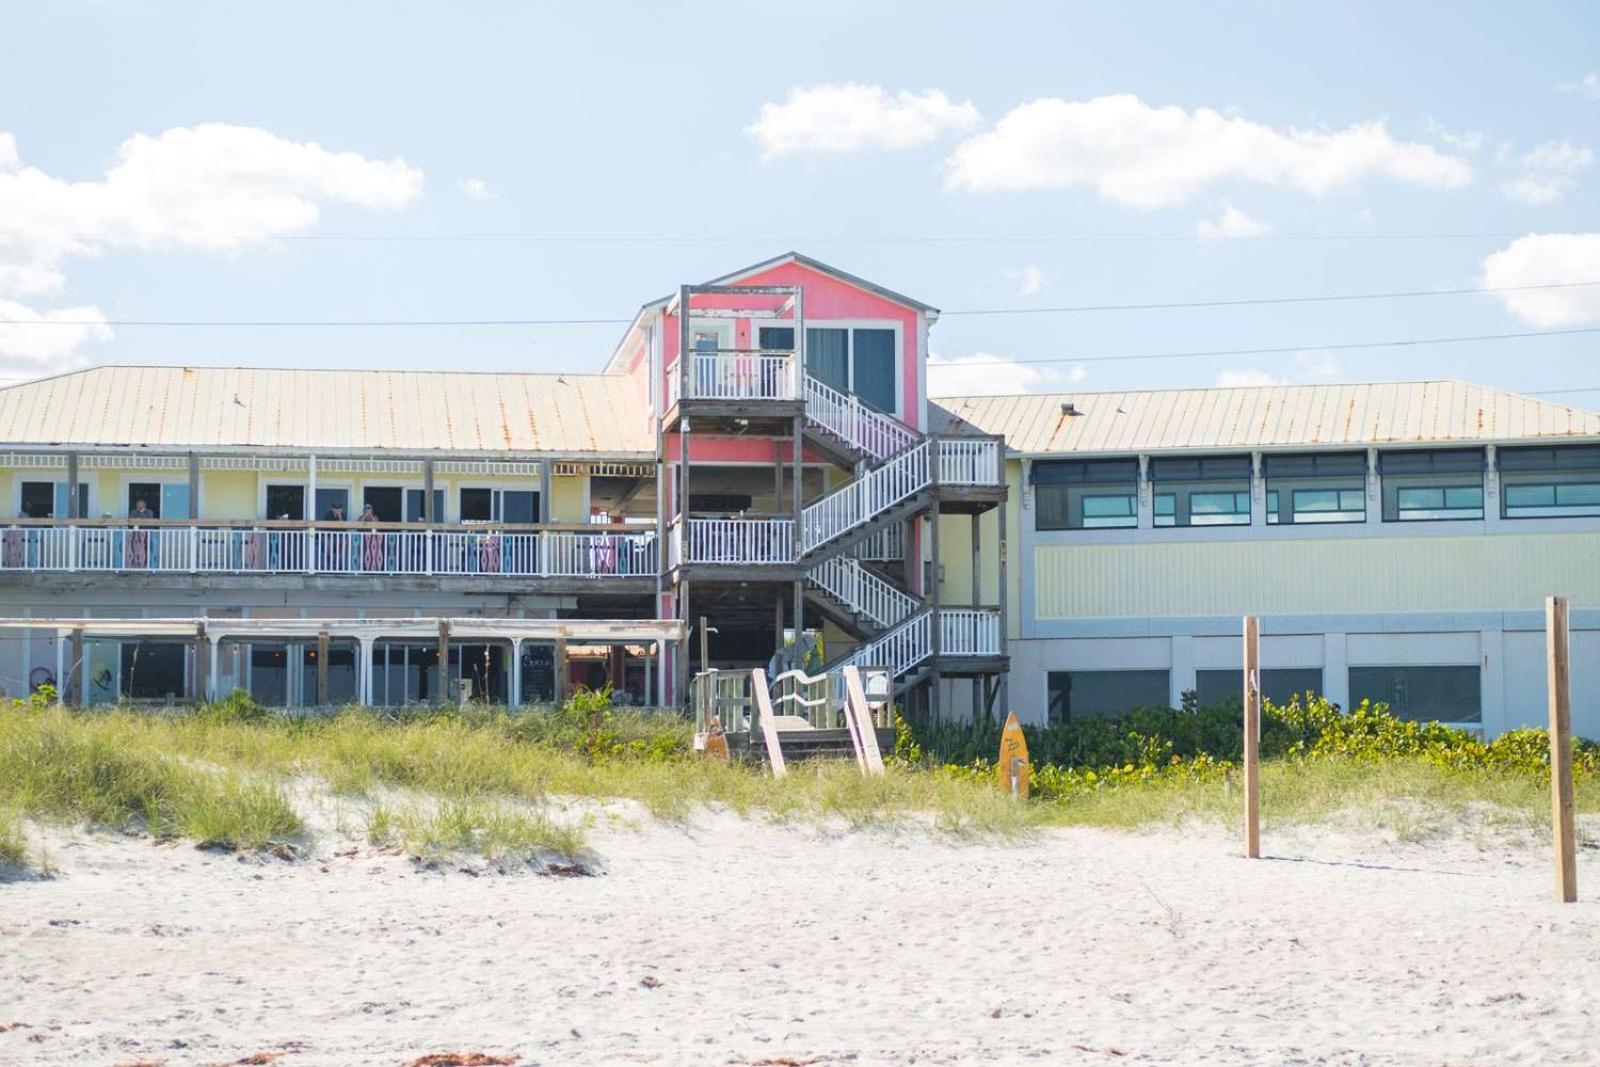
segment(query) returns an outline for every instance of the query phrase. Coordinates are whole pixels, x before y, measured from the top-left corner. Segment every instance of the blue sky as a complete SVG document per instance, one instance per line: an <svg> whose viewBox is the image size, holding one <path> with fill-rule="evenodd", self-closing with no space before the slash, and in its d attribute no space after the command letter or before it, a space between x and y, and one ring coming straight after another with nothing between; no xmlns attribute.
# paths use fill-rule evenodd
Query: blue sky
<svg viewBox="0 0 1600 1067"><path fill-rule="evenodd" d="M952 311L1600 281L1595 149L1600 143L1600 16L1587 4L918 4L700 5L673 12L664 5L82 4L62 0L0 9L0 132L0 318L293 320L619 318L674 287L795 248ZM946 316L932 341L954 388L1082 389L1455 376L1526 391L1600 385L1600 334L1363 351L1080 364L1071 357L1313 345L1600 326L1600 286L1527 294L1155 311ZM599 369L621 327L199 328L0 325L0 376L12 378L102 361L545 371ZM1597 391L1560 398L1600 405Z"/></svg>

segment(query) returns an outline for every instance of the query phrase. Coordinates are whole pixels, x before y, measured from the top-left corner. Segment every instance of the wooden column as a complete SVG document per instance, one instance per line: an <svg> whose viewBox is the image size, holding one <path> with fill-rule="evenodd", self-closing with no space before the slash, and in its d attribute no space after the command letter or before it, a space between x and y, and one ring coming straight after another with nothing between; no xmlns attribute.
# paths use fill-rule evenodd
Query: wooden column
<svg viewBox="0 0 1600 1067"><path fill-rule="evenodd" d="M564 629L558 633L555 641L554 656L554 698L557 705L564 704L567 698L569 685L569 670L566 633Z"/></svg>
<svg viewBox="0 0 1600 1067"><path fill-rule="evenodd" d="M187 516L191 520L199 518L200 506L199 498L200 492L200 465L198 453L189 452L188 459L189 512Z"/></svg>
<svg viewBox="0 0 1600 1067"><path fill-rule="evenodd" d="M324 630L317 634L317 678L316 682L317 702L319 707L327 707L330 703L329 664L330 648L330 633Z"/></svg>
<svg viewBox="0 0 1600 1067"><path fill-rule="evenodd" d="M551 479L551 462L546 458L540 462L540 500L537 521L542 524L548 524L551 520L551 498L552 494Z"/></svg>
<svg viewBox="0 0 1600 1067"><path fill-rule="evenodd" d="M1568 604L1566 597L1550 597L1547 601L1547 635L1549 711L1549 737L1551 749L1551 786L1556 886L1557 899L1565 904L1577 901L1577 881L1572 754L1569 654Z"/></svg>
<svg viewBox="0 0 1600 1067"><path fill-rule="evenodd" d="M1259 830L1259 751L1260 710L1259 619L1254 616L1246 616L1243 625L1243 695L1244 699L1243 750L1245 817L1245 851L1248 858L1260 858Z"/></svg>
<svg viewBox="0 0 1600 1067"><path fill-rule="evenodd" d="M435 514L434 500L435 480L435 461L430 458L423 461L423 494L421 518L424 523L431 524L439 521L440 517Z"/></svg>
<svg viewBox="0 0 1600 1067"><path fill-rule="evenodd" d="M67 505L68 513L66 517L70 519L78 519L84 517L84 509L87 503L79 498L80 479L79 472L79 455L75 452L69 452L66 457L67 471L66 475L67 487Z"/></svg>
<svg viewBox="0 0 1600 1067"><path fill-rule="evenodd" d="M943 677L937 666L942 650L942 630L940 612L940 539L939 534L941 506L936 498L932 507L930 525L930 551L931 561L928 578L929 590L928 603L932 610L930 617L930 636L932 660L935 665L931 675L930 694L930 716L933 721L939 721L941 713L939 688Z"/></svg>
<svg viewBox="0 0 1600 1067"><path fill-rule="evenodd" d="M440 619L438 625L438 641L437 645L438 663L439 691L436 698L437 702L443 703L451 701L451 696L448 690L450 681L448 668L450 637L449 624L447 620Z"/></svg>
<svg viewBox="0 0 1600 1067"><path fill-rule="evenodd" d="M81 681L83 674L83 658L84 630L80 627L71 631L69 661L66 676L59 680L68 703L79 705L84 703Z"/></svg>
<svg viewBox="0 0 1600 1067"><path fill-rule="evenodd" d="M981 607L980 515L974 512L970 520L970 532L972 556L971 603L974 610ZM972 682L972 718L976 722L983 713L985 706L983 687L976 678Z"/></svg>
<svg viewBox="0 0 1600 1067"><path fill-rule="evenodd" d="M1009 654L1008 591L1007 565L1008 561L1007 518L1006 504L1002 504L997 511L998 545L997 600L1001 627L1000 636L1001 648L1004 653ZM1002 722L1010 711L1008 700L1008 671L997 678L997 692L999 705L998 717Z"/></svg>

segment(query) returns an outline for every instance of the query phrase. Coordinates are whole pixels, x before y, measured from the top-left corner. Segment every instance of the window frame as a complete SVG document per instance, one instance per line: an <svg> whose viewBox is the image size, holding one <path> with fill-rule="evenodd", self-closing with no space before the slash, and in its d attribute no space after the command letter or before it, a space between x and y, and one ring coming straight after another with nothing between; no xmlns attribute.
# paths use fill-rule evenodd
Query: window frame
<svg viewBox="0 0 1600 1067"><path fill-rule="evenodd" d="M1481 728L1483 724L1483 666L1479 663L1413 664L1362 664L1348 664L1346 671L1346 682L1351 708L1358 706L1362 696L1390 704L1391 713L1404 720L1418 722L1437 722L1448 725L1458 725L1473 728ZM1476 680L1477 692L1477 712L1475 718L1419 718L1410 716L1409 708L1396 712L1391 701L1374 698L1369 694L1361 693L1354 679L1355 671L1411 671L1415 670L1432 671L1472 671Z"/></svg>
<svg viewBox="0 0 1600 1067"><path fill-rule="evenodd" d="M894 407L884 412L903 421L909 421L905 409L905 366L906 356L904 323L894 319L805 319L804 329L842 329L846 331L847 393L857 397L855 381L855 331L859 329L893 331ZM761 347L761 329L793 329L793 326L767 320L751 320L753 345ZM869 401L864 401L876 410L877 406Z"/></svg>
<svg viewBox="0 0 1600 1067"><path fill-rule="evenodd" d="M1043 671L1043 693L1046 725L1054 725L1072 721L1071 708L1063 709L1066 713L1062 718L1054 717L1052 698L1052 676L1060 674L1131 675L1163 675L1165 679L1162 697L1159 706L1164 707L1170 706L1172 671L1169 667L1098 668L1048 668ZM1107 718L1126 713L1134 708L1153 706L1148 704L1136 703L1118 711L1105 713L1085 712L1080 717Z"/></svg>

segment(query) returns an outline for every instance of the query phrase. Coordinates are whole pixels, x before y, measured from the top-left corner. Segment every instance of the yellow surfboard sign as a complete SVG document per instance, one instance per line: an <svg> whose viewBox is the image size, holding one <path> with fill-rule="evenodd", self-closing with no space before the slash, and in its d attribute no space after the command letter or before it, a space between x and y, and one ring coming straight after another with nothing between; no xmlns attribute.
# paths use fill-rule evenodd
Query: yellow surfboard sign
<svg viewBox="0 0 1600 1067"><path fill-rule="evenodd" d="M999 749L999 761L997 771L998 783L1003 790L1022 798L1027 798L1029 791L1029 774L1030 768L1025 737L1015 715L1012 711L1007 717L1002 733Z"/></svg>
<svg viewBox="0 0 1600 1067"><path fill-rule="evenodd" d="M713 716L705 739L703 752L706 759L724 762L730 761L730 752L725 733L722 728L718 717Z"/></svg>

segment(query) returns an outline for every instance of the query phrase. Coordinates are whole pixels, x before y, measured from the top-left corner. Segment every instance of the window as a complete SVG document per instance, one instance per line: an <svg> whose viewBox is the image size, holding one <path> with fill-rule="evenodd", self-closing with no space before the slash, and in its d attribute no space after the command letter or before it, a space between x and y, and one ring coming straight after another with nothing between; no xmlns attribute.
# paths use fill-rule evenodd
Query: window
<svg viewBox="0 0 1600 1067"><path fill-rule="evenodd" d="M265 491L266 513L265 517L270 520L288 519L298 521L304 520L305 487L301 485L278 485L268 484Z"/></svg>
<svg viewBox="0 0 1600 1067"><path fill-rule="evenodd" d="M1481 721L1480 667L1475 666L1365 666L1349 668L1350 699L1353 707L1363 700L1387 704L1391 713L1400 718L1413 721L1437 721L1453 723L1476 723Z"/></svg>
<svg viewBox="0 0 1600 1067"><path fill-rule="evenodd" d="M19 507L20 517L42 519L67 518L69 514L69 502L67 498L67 482L56 482L25 481L20 484ZM80 483L78 494L78 516L84 517L88 515L89 493L89 483Z"/></svg>
<svg viewBox="0 0 1600 1067"><path fill-rule="evenodd" d="M124 698L140 700L171 700L184 698L185 692L187 647L181 643L126 642L121 645L119 691Z"/></svg>
<svg viewBox="0 0 1600 1067"><path fill-rule="evenodd" d="M1567 446L1550 448L1508 448L1500 450L1502 516L1507 518L1579 517L1600 515L1600 446Z"/></svg>
<svg viewBox="0 0 1600 1067"><path fill-rule="evenodd" d="M1263 458L1267 489L1267 524L1322 524L1366 521L1366 456L1361 453L1274 454Z"/></svg>
<svg viewBox="0 0 1600 1067"><path fill-rule="evenodd" d="M1069 721L1075 717L1114 715L1141 707L1167 707L1169 703L1169 672L1165 670L1090 670L1086 671L1052 671L1047 674L1048 717L1051 724Z"/></svg>
<svg viewBox="0 0 1600 1067"><path fill-rule="evenodd" d="M1482 449L1456 449L1452 450L1409 450L1380 453L1379 468L1382 477L1383 521L1443 521L1461 519L1481 519L1483 515L1483 476L1485 457Z"/></svg>
<svg viewBox="0 0 1600 1067"><path fill-rule="evenodd" d="M1321 668L1262 668L1260 681L1263 698L1277 705L1284 705L1297 695L1303 697L1306 692L1320 693L1323 685ZM1243 702L1243 669L1215 669L1196 671L1196 700L1200 707L1214 706L1228 701Z"/></svg>
<svg viewBox="0 0 1600 1067"><path fill-rule="evenodd" d="M402 489L398 487L366 487L363 491L363 506L371 506L378 520L384 522L400 522L402 515Z"/></svg>
<svg viewBox="0 0 1600 1067"><path fill-rule="evenodd" d="M325 487L319 486L316 491L315 507L315 517L330 521L348 521L354 518L349 509L349 490L341 487ZM333 509L336 505L340 510L341 518L337 520L333 519Z"/></svg>
<svg viewBox="0 0 1600 1067"><path fill-rule="evenodd" d="M1150 477L1153 488L1153 520L1156 527L1218 525L1248 525L1251 517L1250 494L1250 458L1246 456L1231 457L1171 458L1157 457L1150 462Z"/></svg>
<svg viewBox="0 0 1600 1067"><path fill-rule="evenodd" d="M805 367L810 374L838 390L854 394L868 404L884 412L895 413L899 408L896 386L898 356L895 330L891 328L857 327L811 327L806 330ZM762 327L758 334L758 345L763 350L792 351L794 346L793 327Z"/></svg>
<svg viewBox="0 0 1600 1067"><path fill-rule="evenodd" d="M535 523L538 511L537 500L538 494L532 491L479 488L461 488L459 500L461 522L495 522L525 524Z"/></svg>
<svg viewBox="0 0 1600 1067"><path fill-rule="evenodd" d="M406 522L425 522L424 509L424 489L407 489L405 493ZM437 523L443 522L445 518L445 489L435 488L433 492L433 521Z"/></svg>
<svg viewBox="0 0 1600 1067"><path fill-rule="evenodd" d="M1035 523L1038 530L1129 528L1137 526L1138 460L1092 460L1088 461L1045 461L1032 464L1031 478L1035 488Z"/></svg>
<svg viewBox="0 0 1600 1067"><path fill-rule="evenodd" d="M159 483L129 483L127 487L127 515L131 516L135 515L141 502L152 513L152 517L161 517L162 487Z"/></svg>

